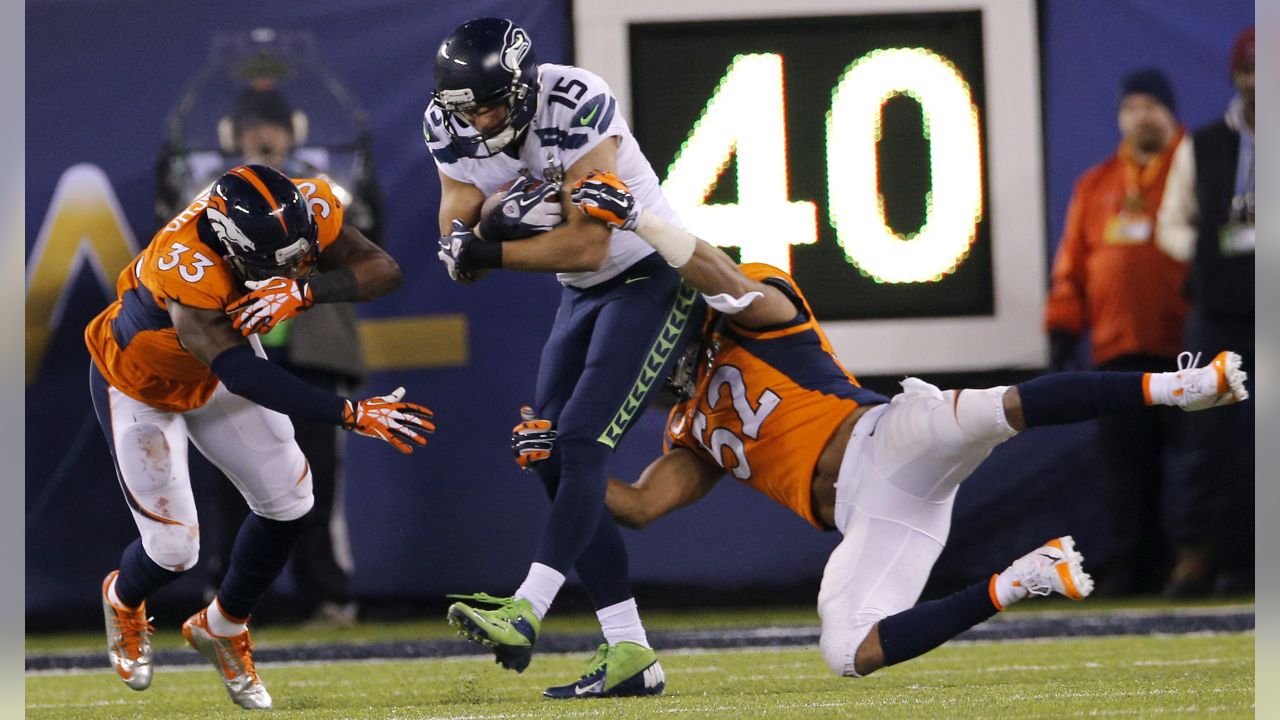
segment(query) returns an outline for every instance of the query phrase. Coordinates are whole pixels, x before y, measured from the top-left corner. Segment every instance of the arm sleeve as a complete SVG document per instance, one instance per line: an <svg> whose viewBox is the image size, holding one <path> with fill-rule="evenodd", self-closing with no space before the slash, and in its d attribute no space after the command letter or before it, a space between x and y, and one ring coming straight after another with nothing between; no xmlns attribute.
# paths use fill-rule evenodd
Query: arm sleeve
<svg viewBox="0 0 1280 720"><path fill-rule="evenodd" d="M212 360L210 368L229 391L269 409L288 415L338 425L342 424L346 403L345 399L304 382L283 368L255 354L248 344L242 344L225 350Z"/></svg>
<svg viewBox="0 0 1280 720"><path fill-rule="evenodd" d="M1085 330L1084 277L1087 248L1083 235L1083 220L1085 187L1083 181L1077 184L1069 205L1064 231L1058 247L1051 275L1051 285L1045 312L1045 329L1050 331L1056 330L1078 335Z"/></svg>

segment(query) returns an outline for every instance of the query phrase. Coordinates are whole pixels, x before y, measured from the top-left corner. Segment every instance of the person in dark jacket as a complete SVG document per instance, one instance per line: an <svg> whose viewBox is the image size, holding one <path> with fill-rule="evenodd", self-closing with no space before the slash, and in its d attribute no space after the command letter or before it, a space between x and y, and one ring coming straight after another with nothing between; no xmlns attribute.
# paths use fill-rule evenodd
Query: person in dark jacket
<svg viewBox="0 0 1280 720"><path fill-rule="evenodd" d="M1239 350L1245 370L1252 371L1255 348L1254 333L1255 196L1254 185L1255 129L1254 28L1247 29L1236 39L1231 53L1230 74L1236 91L1223 118L1195 131L1193 138L1194 173L1171 180L1170 198L1159 219L1169 233L1184 233L1195 242L1188 286L1191 305L1186 324L1185 343L1189 350L1205 353L1224 342ZM1251 405L1215 415L1211 423L1194 417L1186 420L1179 473L1186 488L1180 507L1173 508L1175 521L1193 541L1178 550L1178 558L1165 593L1175 596L1248 593L1253 589L1254 412Z"/></svg>

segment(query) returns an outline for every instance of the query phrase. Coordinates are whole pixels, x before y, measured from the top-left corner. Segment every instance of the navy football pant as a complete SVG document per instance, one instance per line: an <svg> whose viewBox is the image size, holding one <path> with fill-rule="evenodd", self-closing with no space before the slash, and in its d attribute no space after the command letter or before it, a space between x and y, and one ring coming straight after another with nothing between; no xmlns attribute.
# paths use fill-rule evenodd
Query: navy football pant
<svg viewBox="0 0 1280 720"><path fill-rule="evenodd" d="M534 560L566 574L575 568L597 610L631 598L626 550L616 524L605 508L606 464L612 451L654 396L664 388L666 379L688 340L699 333L704 307L693 288L683 285L677 271L654 253L602 284L583 290L565 287L552 331L542 351L535 403L539 416L555 422L559 435L552 457L536 466L553 500L550 518Z"/></svg>

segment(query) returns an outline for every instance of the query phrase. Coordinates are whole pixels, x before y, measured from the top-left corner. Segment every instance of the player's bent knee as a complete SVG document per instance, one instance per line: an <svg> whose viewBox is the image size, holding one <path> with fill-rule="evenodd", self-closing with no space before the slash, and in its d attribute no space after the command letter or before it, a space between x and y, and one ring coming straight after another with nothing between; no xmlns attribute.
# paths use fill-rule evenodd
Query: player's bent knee
<svg viewBox="0 0 1280 720"><path fill-rule="evenodd" d="M856 667L857 652L875 624L875 622L854 625L840 630L824 628L819 641L820 650L828 666L838 677L859 678L867 673L859 673Z"/></svg>
<svg viewBox="0 0 1280 720"><path fill-rule="evenodd" d="M314 495L308 491L305 496L291 495L272 500L253 510L259 516L279 522L288 522L302 519L309 514L314 506Z"/></svg>
<svg viewBox="0 0 1280 720"><path fill-rule="evenodd" d="M162 489L174 482L171 447L160 426L153 423L139 423L128 427L122 431L117 441L117 455L122 469L127 468L126 482L135 493L147 493Z"/></svg>
<svg viewBox="0 0 1280 720"><path fill-rule="evenodd" d="M153 532L147 533L143 538L143 548L149 558L162 568L174 572L184 572L193 568L198 562L200 545L197 525L168 525Z"/></svg>

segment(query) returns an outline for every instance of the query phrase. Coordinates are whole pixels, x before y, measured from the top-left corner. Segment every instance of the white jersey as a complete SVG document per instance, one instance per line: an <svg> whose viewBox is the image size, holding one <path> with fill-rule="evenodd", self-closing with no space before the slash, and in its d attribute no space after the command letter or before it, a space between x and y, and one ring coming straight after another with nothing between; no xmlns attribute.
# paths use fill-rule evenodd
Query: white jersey
<svg viewBox="0 0 1280 720"><path fill-rule="evenodd" d="M474 185L487 197L526 170L535 177L558 183L563 173L607 137L618 137L617 173L647 211L654 212L672 224L684 227L661 192L658 179L618 109L618 102L603 79L593 73L574 66L543 64L539 65L539 90L536 113L516 159L505 152L489 158L466 158L454 146L444 125L446 120L442 111L433 105L426 110L424 125L427 144L441 172L453 180ZM632 231L613 232L608 258L598 271L556 274L561 283L584 289L612 278L655 250ZM475 130L455 124L454 131L461 135L473 134Z"/></svg>

